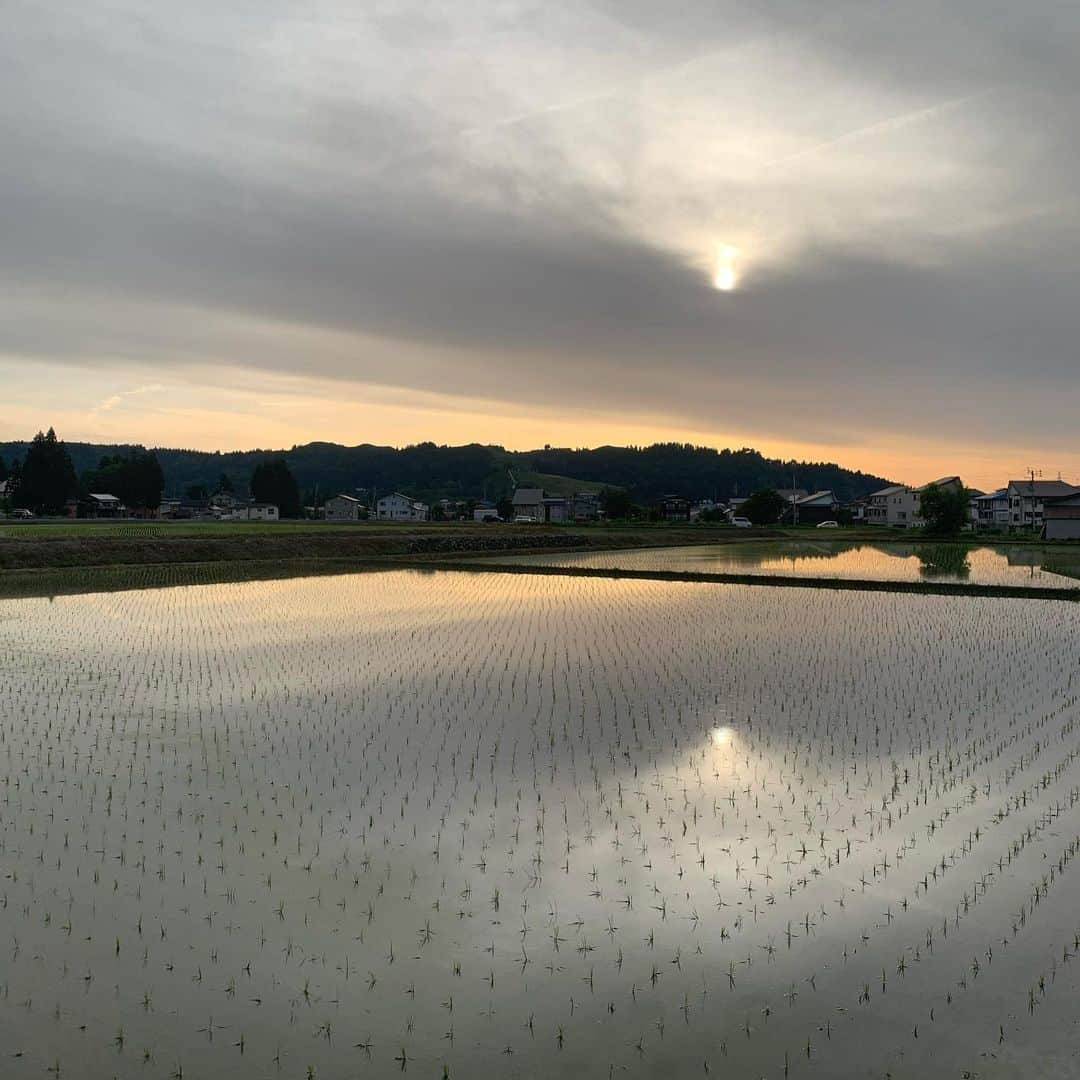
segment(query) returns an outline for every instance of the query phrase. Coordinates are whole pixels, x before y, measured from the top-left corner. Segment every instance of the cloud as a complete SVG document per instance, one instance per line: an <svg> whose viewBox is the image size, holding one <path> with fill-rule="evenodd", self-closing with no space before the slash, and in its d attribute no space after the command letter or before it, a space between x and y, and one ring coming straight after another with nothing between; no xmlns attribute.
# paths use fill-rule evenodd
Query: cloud
<svg viewBox="0 0 1080 1080"><path fill-rule="evenodd" d="M8 211L0 260L0 340L12 362L9 395L52 365L81 365L120 385L146 371L197 381L213 365L245 368L257 396L260 372L336 380L346 393L384 386L495 403L506 412L559 405L654 418L695 430L745 430L830 443L882 438L902 449L963 423L964 437L983 444L1028 438L1034 409L1047 453L1059 453L1074 427L1077 241L1077 73L1068 46L1080 16L1048 0L1018 10L999 3L837 5L812 11L789 2L681 4L676 12L654 4L398 4L380 15L328 0L229 7L205 2L152 10L124 0L106 6L17 4L0 48L7 89L0 110L7 151L0 166L0 202ZM721 295L709 285L721 245L739 249L740 289ZM94 411L111 413L139 389L112 391Z"/></svg>

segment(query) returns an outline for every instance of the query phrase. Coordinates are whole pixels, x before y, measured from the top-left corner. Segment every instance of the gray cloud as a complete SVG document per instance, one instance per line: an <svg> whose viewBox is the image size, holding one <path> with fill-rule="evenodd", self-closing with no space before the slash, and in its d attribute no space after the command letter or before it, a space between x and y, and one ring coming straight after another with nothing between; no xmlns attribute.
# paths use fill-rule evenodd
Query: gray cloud
<svg viewBox="0 0 1080 1080"><path fill-rule="evenodd" d="M557 404L565 399L730 428L736 420L836 441L867 430L913 439L958 421L978 440L1030 437L1033 401L1047 446L1064 444L1075 425L1077 357L1077 82L1072 50L1080 18L1063 4L847 5L720 5L597 4L570 10L537 5L402 5L376 16L281 0L272 4L164 8L148 16L134 5L17 5L0 48L3 136L0 346L7 354L91 366L221 363L458 394ZM739 248L740 289L723 295L710 288L709 262L723 242Z"/></svg>

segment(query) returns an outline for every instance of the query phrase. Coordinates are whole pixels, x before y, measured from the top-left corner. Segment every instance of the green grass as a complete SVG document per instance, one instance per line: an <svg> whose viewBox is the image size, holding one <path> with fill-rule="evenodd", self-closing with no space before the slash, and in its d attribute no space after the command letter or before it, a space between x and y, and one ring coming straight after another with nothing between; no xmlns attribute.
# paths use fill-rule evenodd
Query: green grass
<svg viewBox="0 0 1080 1080"><path fill-rule="evenodd" d="M585 480L554 474L548 474L531 472L514 472L519 487L530 487L543 488L546 495L560 497L570 496L582 491L592 491L599 492L605 488L619 490L618 485L595 483Z"/></svg>

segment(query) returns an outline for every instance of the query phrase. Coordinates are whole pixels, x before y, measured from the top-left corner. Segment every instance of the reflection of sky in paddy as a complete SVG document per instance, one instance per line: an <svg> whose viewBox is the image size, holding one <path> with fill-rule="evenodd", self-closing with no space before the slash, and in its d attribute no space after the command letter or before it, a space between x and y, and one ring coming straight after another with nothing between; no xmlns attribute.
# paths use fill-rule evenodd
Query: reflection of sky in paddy
<svg viewBox="0 0 1080 1080"><path fill-rule="evenodd" d="M1035 1075L1068 1007L1077 979L1061 958L1076 931L1068 851L1079 828L1075 663L1080 614L1071 604L567 579L395 572L3 603L0 713L4 890L0 930L11 943L0 1022L23 1075L168 1075L310 1075L538 1076L785 1075L958 1074L995 1056Z"/></svg>
<svg viewBox="0 0 1080 1080"><path fill-rule="evenodd" d="M799 577L825 577L872 580L966 582L980 584L1075 588L1080 584L1080 551L1007 545L969 548L957 544L867 543L808 541L760 541L662 548L492 556L495 562L534 565L577 566L613 569L783 575Z"/></svg>

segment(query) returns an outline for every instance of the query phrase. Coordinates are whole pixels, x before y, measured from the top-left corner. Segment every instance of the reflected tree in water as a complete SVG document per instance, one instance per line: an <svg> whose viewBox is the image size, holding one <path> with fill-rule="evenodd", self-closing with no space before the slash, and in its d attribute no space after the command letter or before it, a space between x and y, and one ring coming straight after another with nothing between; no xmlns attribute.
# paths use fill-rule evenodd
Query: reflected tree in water
<svg viewBox="0 0 1080 1080"><path fill-rule="evenodd" d="M954 578L967 581L971 572L968 549L962 546L953 544L937 544L920 547L917 553L920 563L920 576L925 579Z"/></svg>

